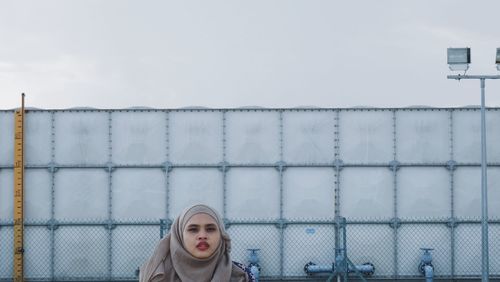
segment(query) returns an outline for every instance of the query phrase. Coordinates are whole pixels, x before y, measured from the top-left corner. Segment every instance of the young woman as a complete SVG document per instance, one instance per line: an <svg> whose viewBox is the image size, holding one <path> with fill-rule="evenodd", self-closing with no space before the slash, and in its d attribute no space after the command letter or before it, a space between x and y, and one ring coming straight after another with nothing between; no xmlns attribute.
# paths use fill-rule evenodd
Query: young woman
<svg viewBox="0 0 500 282"><path fill-rule="evenodd" d="M175 220L168 235L160 241L151 258L140 268L139 282L210 282L255 281L249 270L239 263L232 262L230 258L230 239L218 214L215 210L205 205L199 204L186 209Z"/></svg>

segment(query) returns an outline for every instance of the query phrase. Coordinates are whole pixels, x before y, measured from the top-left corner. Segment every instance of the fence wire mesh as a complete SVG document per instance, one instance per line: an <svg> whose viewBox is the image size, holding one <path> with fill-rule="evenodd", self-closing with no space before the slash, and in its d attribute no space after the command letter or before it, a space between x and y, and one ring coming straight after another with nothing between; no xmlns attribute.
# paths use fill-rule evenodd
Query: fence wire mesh
<svg viewBox="0 0 500 282"><path fill-rule="evenodd" d="M169 231L164 224L129 223L125 225L110 225L88 222L84 224L78 223L68 223L53 230L41 224L25 227L25 276L27 280L38 281L115 281L136 280L139 266L151 255L162 234ZM460 223L452 228L445 223L403 223L395 229L392 225L379 223L375 224L347 223L346 228L347 257L356 265L371 263L375 266L375 273L368 278L392 278L396 277L400 279L422 277L419 268L420 258L423 251L419 248L432 248L433 264L436 278L475 278L481 276L481 246L480 233L481 227L479 223ZM331 266L335 260L336 223L312 222L277 224L253 222L249 223L241 222L227 224L227 230L231 238L231 256L234 261L248 263L249 249L257 249L262 279L275 279L310 278L327 277L329 273L307 275L304 270L305 265L312 262L318 265ZM0 226L0 242L1 246L0 259L0 280L7 281L12 280L13 270L13 228L9 224ZM490 254L500 253L500 223L489 223ZM500 259L494 255L490 255L490 277L500 277ZM338 239L338 245L342 247L344 239L341 235Z"/></svg>

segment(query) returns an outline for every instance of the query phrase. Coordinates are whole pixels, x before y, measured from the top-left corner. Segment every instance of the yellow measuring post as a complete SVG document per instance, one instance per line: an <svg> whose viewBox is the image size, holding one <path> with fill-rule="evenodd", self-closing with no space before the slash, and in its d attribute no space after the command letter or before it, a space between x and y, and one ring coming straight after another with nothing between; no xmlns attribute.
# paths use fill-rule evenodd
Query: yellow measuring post
<svg viewBox="0 0 500 282"><path fill-rule="evenodd" d="M24 92L22 95L22 104L21 109L15 111L14 138L14 263L13 282L24 282L24 206L24 129Z"/></svg>

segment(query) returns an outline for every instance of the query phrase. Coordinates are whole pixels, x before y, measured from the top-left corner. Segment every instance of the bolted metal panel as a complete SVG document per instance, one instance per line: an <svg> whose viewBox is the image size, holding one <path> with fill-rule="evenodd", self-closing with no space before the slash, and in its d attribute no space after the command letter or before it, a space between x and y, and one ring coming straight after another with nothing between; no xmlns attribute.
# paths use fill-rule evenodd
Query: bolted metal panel
<svg viewBox="0 0 500 282"><path fill-rule="evenodd" d="M393 180L391 171L386 168L381 168L377 167L373 168L363 167L349 167L342 170L341 179L342 186L341 199L343 204L340 209L341 215L351 220L370 220L391 219L393 216L392 194L395 192L392 186ZM370 206L370 209L365 208Z"/></svg>
<svg viewBox="0 0 500 282"><path fill-rule="evenodd" d="M280 177L279 172L273 169L265 168L233 168L227 172L227 199L231 199L227 203L227 218L234 220L275 220L280 218L279 201L280 203L280 192L279 187Z"/></svg>
<svg viewBox="0 0 500 282"><path fill-rule="evenodd" d="M134 280L137 268L151 253L161 232L165 233L174 217L187 205L203 201L219 210L232 237L233 260L246 263L248 248L259 248L263 277L278 279L306 278L303 266L310 261L327 265L334 261L334 248L344 241L335 236L335 216L347 217L347 255L355 264L374 263L376 278L421 278L417 270L421 247L434 247L435 276L444 278L479 277L481 245L477 240L480 231L479 186L480 175L479 144L475 137L479 121L478 111L474 108L405 108L391 109L353 108L349 109L254 109L102 110L28 111L27 135L30 155L26 170L27 196L26 251L28 279L49 281L67 279L105 281ZM0 224L1 262L0 280L9 280L12 273L12 147L12 111L0 111ZM500 206L500 151L495 144L500 143L500 109L488 109L489 206ZM490 274L500 278L500 263L495 259L500 247L493 238L490 247ZM498 237L500 209L490 208L490 238Z"/></svg>
<svg viewBox="0 0 500 282"><path fill-rule="evenodd" d="M226 144L227 156L227 162L240 164L255 164L259 163L264 164L274 163L280 160L279 117L279 113L275 112L226 112L226 131L225 135L227 140Z"/></svg>
<svg viewBox="0 0 500 282"><path fill-rule="evenodd" d="M393 159L392 142L393 142L392 133L392 115L390 111L379 111L375 112L369 111L341 111L339 119L340 125L342 132L340 136L339 145L341 149L340 156L345 162L361 164L368 163L387 163Z"/></svg>
<svg viewBox="0 0 500 282"><path fill-rule="evenodd" d="M58 220L74 220L97 219L103 220L108 218L108 176L105 170L98 169L60 169L55 175L55 186L54 195L55 199L60 199L55 202L54 209L54 218Z"/></svg>
<svg viewBox="0 0 500 282"><path fill-rule="evenodd" d="M292 220L310 220L333 219L335 215L333 206L334 192L332 188L332 184L335 180L334 170L327 168L289 168L284 173L283 185L284 187L284 212L283 214L284 218Z"/></svg>
<svg viewBox="0 0 500 282"><path fill-rule="evenodd" d="M467 110L456 110L454 113L454 125L453 129L454 135L454 156L456 161L460 163L475 163L479 164L481 161L481 142L479 137L481 132L480 119L480 109L469 109ZM486 145L488 156L487 163L500 162L500 139L500 111L488 111L486 115L486 134L487 136Z"/></svg>
<svg viewBox="0 0 500 282"><path fill-rule="evenodd" d="M160 112L127 112L114 112L111 117L112 151L112 157L111 161L116 164L159 164L165 161L166 150L165 139L166 122L164 113Z"/></svg>
<svg viewBox="0 0 500 282"><path fill-rule="evenodd" d="M213 207L219 211L222 211L223 207L222 198L223 200L223 191L222 187L223 177L221 172L216 168L174 168L170 174L169 180L171 189L170 192L170 208L169 214L172 220L183 211L184 208L192 204L199 203L205 203Z"/></svg>
<svg viewBox="0 0 500 282"><path fill-rule="evenodd" d="M24 201L25 207L24 209L26 218L37 221L46 221L51 219L51 179L51 173L46 169L30 169L25 171L25 190ZM10 188L13 186L5 186Z"/></svg>
<svg viewBox="0 0 500 282"><path fill-rule="evenodd" d="M0 130L1 134L0 135L0 166L8 166L6 165L13 166L14 150L14 111L0 111Z"/></svg>
<svg viewBox="0 0 500 282"><path fill-rule="evenodd" d="M443 167L403 167L398 172L398 216L403 219L442 219L450 217L450 205L449 172Z"/></svg>
<svg viewBox="0 0 500 282"><path fill-rule="evenodd" d="M409 163L441 163L449 160L449 124L447 111L427 110L416 110L412 111L397 111L397 139L398 143L397 150L398 161Z"/></svg>
<svg viewBox="0 0 500 282"><path fill-rule="evenodd" d="M55 112L54 116L55 158L54 162L59 164L74 165L103 164L107 162L108 150L108 115L104 112L82 112L64 111L62 112Z"/></svg>
<svg viewBox="0 0 500 282"><path fill-rule="evenodd" d="M43 165L51 162L51 151L46 148L51 148L51 138L52 116L51 112L35 112L27 111L25 123L26 124L25 129L27 133L25 137L25 163L28 165Z"/></svg>
<svg viewBox="0 0 500 282"><path fill-rule="evenodd" d="M283 161L290 163L306 163L310 164L317 163L330 163L334 161L334 141L332 127L331 125L335 112L331 111L327 112L299 111L287 111L283 113L283 135L284 141L283 146L284 152Z"/></svg>
<svg viewBox="0 0 500 282"><path fill-rule="evenodd" d="M13 211L14 207L13 203L14 191L13 187L14 185L13 179L14 179L13 169L0 169L0 221L13 221Z"/></svg>
<svg viewBox="0 0 500 282"><path fill-rule="evenodd" d="M125 220L129 219L138 220L157 219L162 218L166 213L165 192L165 175L161 169L129 168L122 168L116 170L113 175L112 219L117 220Z"/></svg>
<svg viewBox="0 0 500 282"><path fill-rule="evenodd" d="M171 112L169 115L169 149L170 161L174 163L187 164L215 164L223 161L223 150L221 142L222 138L222 130L221 117L222 113L218 112Z"/></svg>

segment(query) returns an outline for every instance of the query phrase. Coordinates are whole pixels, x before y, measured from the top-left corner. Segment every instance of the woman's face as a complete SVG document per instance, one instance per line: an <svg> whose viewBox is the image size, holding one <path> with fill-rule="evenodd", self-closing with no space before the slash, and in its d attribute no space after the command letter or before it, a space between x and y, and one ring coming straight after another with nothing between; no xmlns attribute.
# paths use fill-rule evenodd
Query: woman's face
<svg viewBox="0 0 500 282"><path fill-rule="evenodd" d="M187 251L193 256L201 259L210 257L218 248L221 240L221 234L215 219L209 215L204 213L199 213L191 217L185 226L183 232L184 246Z"/></svg>

